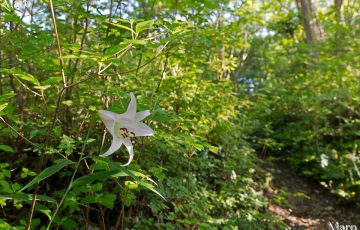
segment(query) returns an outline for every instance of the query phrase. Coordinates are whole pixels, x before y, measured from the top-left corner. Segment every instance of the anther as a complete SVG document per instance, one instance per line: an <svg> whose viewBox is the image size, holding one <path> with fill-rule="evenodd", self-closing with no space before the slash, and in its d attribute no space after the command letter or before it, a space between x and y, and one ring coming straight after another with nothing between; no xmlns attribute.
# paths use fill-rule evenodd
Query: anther
<svg viewBox="0 0 360 230"><path fill-rule="evenodd" d="M126 128L120 128L120 130L125 131L123 132L128 133L128 129Z"/></svg>

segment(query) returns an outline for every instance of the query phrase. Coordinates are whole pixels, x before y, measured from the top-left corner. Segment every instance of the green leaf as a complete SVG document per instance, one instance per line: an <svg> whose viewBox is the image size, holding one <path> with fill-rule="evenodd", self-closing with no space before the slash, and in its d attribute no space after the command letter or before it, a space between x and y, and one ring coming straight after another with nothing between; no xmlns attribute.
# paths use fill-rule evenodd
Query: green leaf
<svg viewBox="0 0 360 230"><path fill-rule="evenodd" d="M65 229L75 229L78 225L78 223L72 219L71 219L67 217L66 216L63 220L62 218L62 227Z"/></svg>
<svg viewBox="0 0 360 230"><path fill-rule="evenodd" d="M83 204L87 204L96 202L97 200L95 195L89 195L87 196L86 196L80 200L80 203Z"/></svg>
<svg viewBox="0 0 360 230"><path fill-rule="evenodd" d="M135 45L146 45L148 42L145 40L132 40L131 43Z"/></svg>
<svg viewBox="0 0 360 230"><path fill-rule="evenodd" d="M154 23L154 21L152 20L148 20L146 21L138 22L136 25L135 29L137 34L140 33L140 32L151 28Z"/></svg>
<svg viewBox="0 0 360 230"><path fill-rule="evenodd" d="M4 188L2 188L5 192L12 193L13 192L11 188L10 187L9 183L5 180L0 180L0 185Z"/></svg>
<svg viewBox="0 0 360 230"><path fill-rule="evenodd" d="M6 222L4 220L0 219L0 229L17 230L16 229L18 228L14 227L10 227L12 226L10 225Z"/></svg>
<svg viewBox="0 0 360 230"><path fill-rule="evenodd" d="M15 191L19 190L21 187L19 183L15 183L11 185L12 190Z"/></svg>
<svg viewBox="0 0 360 230"><path fill-rule="evenodd" d="M99 199L99 203L100 203L106 207L110 209L113 209L114 203L116 199L116 195L112 194L107 194L105 195Z"/></svg>
<svg viewBox="0 0 360 230"><path fill-rule="evenodd" d="M15 96L17 94L13 93L7 93L0 96L0 102L3 101L5 101Z"/></svg>
<svg viewBox="0 0 360 230"><path fill-rule="evenodd" d="M52 213L50 209L49 209L45 206L40 203L37 203L35 207L36 210L42 213L47 216L50 221L52 217L51 218Z"/></svg>
<svg viewBox="0 0 360 230"><path fill-rule="evenodd" d="M210 146L209 149L210 151L216 154L218 153L218 147L212 146Z"/></svg>
<svg viewBox="0 0 360 230"><path fill-rule="evenodd" d="M138 188L138 184L132 181L125 181L125 185L128 189L132 190Z"/></svg>
<svg viewBox="0 0 360 230"><path fill-rule="evenodd" d="M88 55L85 55L83 54L79 55L70 54L68 55L63 56L63 59L82 59L93 60L97 60L93 57Z"/></svg>
<svg viewBox="0 0 360 230"><path fill-rule="evenodd" d="M13 76L29 82L33 84L34 85L40 86L40 82L32 75L27 73L25 73L19 70L15 69L2 69L0 72L13 75Z"/></svg>
<svg viewBox="0 0 360 230"><path fill-rule="evenodd" d="M193 145L197 150L201 151L204 150L204 146L200 144L195 144Z"/></svg>
<svg viewBox="0 0 360 230"><path fill-rule="evenodd" d="M0 194L0 199L9 200L9 199L13 200L13 199L17 200L28 201L32 201L33 199L33 194L20 193L16 193L14 194ZM42 195L37 195L36 200L38 201L42 201L52 203L56 203L58 202L54 199L48 196Z"/></svg>
<svg viewBox="0 0 360 230"><path fill-rule="evenodd" d="M0 145L0 149L4 151L14 153L15 151L13 148L7 145Z"/></svg>
<svg viewBox="0 0 360 230"><path fill-rule="evenodd" d="M51 176L59 171L66 166L70 165L71 164L75 164L75 162L65 159L60 159L56 161L55 160L55 164L45 169L41 172L31 181L21 189L20 188L19 192L23 191L28 188L37 183Z"/></svg>
<svg viewBox="0 0 360 230"><path fill-rule="evenodd" d="M151 120L162 122L167 122L172 121L177 119L177 116L174 114L169 113L164 110L158 109L156 110L155 110L153 114L151 116Z"/></svg>
<svg viewBox="0 0 360 230"><path fill-rule="evenodd" d="M35 85L40 86L40 84L38 80L33 76L29 74L25 73L17 73L13 74L13 75L21 79L29 82Z"/></svg>
<svg viewBox="0 0 360 230"><path fill-rule="evenodd" d="M130 21L122 18L113 18L114 20L126 23L130 23Z"/></svg>
<svg viewBox="0 0 360 230"><path fill-rule="evenodd" d="M94 172L96 173L86 175L76 179L76 180L73 181L72 185L73 187L78 186L89 184L97 180L102 181L109 179L107 178L115 177L130 176L124 172L120 172L117 170L113 170L111 171L106 171Z"/></svg>
<svg viewBox="0 0 360 230"><path fill-rule="evenodd" d="M50 77L50 78L42 82L43 85L49 85L54 83L58 83L62 81L62 77Z"/></svg>
<svg viewBox="0 0 360 230"><path fill-rule="evenodd" d="M127 30L132 32L135 33L132 29L126 26L119 24L117 24L109 22L104 22L110 24L113 26Z"/></svg>
<svg viewBox="0 0 360 230"><path fill-rule="evenodd" d="M0 111L1 111L6 108L6 105L7 107L8 103L3 103L5 104L1 104L0 107Z"/></svg>
<svg viewBox="0 0 360 230"><path fill-rule="evenodd" d="M140 180L140 185L150 190L155 193L159 196L164 200L166 201L165 197L156 190L152 184L141 181Z"/></svg>
<svg viewBox="0 0 360 230"><path fill-rule="evenodd" d="M155 181L153 180L148 176L140 172L127 169L118 162L112 162L110 161L106 158L95 156L90 156L85 158L91 158L97 163L92 165L89 167L93 170L100 169L106 170L104 169L110 169L110 171L106 171L114 177L117 177L128 176L132 178L136 181L140 181L141 179L145 179L156 185L157 185Z"/></svg>
<svg viewBox="0 0 360 230"><path fill-rule="evenodd" d="M62 105L63 104L70 107L72 106L73 102L72 100L65 100L67 101L62 101Z"/></svg>
<svg viewBox="0 0 360 230"><path fill-rule="evenodd" d="M121 43L110 47L106 49L105 57L102 59L107 59L107 58L117 54L124 51L125 50L129 47L129 44L123 43Z"/></svg>
<svg viewBox="0 0 360 230"><path fill-rule="evenodd" d="M46 90L48 88L52 86L50 85L43 85L41 86L34 86L34 88L39 90L42 91Z"/></svg>
<svg viewBox="0 0 360 230"><path fill-rule="evenodd" d="M2 168L6 168L10 166L9 163L0 163L0 170Z"/></svg>

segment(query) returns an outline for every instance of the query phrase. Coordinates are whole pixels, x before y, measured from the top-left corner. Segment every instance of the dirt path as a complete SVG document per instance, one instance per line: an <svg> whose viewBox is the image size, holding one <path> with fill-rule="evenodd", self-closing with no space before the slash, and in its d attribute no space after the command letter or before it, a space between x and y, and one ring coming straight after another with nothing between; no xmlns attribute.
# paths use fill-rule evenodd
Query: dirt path
<svg viewBox="0 0 360 230"><path fill-rule="evenodd" d="M267 173L267 189L266 193L267 197L273 201L269 208L288 224L293 229L329 229L329 221L334 227L334 229L343 229L340 225L355 225L360 230L360 208L353 205L343 205L337 204L337 198L320 185L299 176L291 169L287 163L281 162L277 162L275 163L265 163L264 168ZM338 228L335 227L337 221L340 224Z"/></svg>

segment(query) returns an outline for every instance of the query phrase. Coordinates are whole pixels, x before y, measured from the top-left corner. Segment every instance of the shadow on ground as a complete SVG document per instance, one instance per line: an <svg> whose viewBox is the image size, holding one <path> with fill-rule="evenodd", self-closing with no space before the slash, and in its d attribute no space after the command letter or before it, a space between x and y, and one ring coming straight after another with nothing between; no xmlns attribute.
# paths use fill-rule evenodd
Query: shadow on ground
<svg viewBox="0 0 360 230"><path fill-rule="evenodd" d="M329 229L329 222L333 225L335 229L342 229L335 227L337 221L339 225L356 225L357 229L360 229L360 208L353 204L342 205L337 203L338 199L326 189L320 185L303 177L298 176L290 167L286 162L277 162L269 163L266 159L263 167L267 174L266 187L266 196L272 203L268 208L275 213L280 219L284 220L291 229Z"/></svg>

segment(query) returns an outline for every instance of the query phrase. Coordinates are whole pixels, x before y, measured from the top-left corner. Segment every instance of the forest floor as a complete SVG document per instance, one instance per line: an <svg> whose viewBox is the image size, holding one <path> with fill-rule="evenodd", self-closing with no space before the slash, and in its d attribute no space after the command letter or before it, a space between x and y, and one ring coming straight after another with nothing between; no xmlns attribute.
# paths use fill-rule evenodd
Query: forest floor
<svg viewBox="0 0 360 230"><path fill-rule="evenodd" d="M356 225L357 229L360 229L360 208L352 204L341 205L338 201L339 199L322 186L306 178L300 176L295 173L287 163L277 161L272 163L265 159L263 166L267 176L266 183L266 197L272 201L269 209L272 211L289 226L293 229L330 229L329 222L337 229L335 226L337 221L341 225Z"/></svg>

